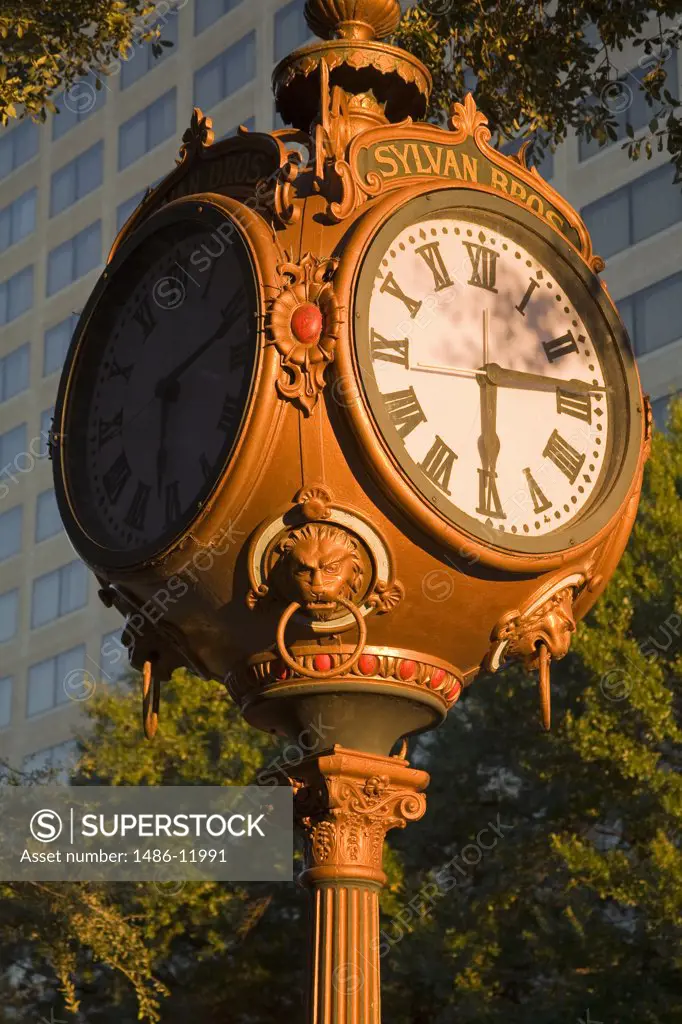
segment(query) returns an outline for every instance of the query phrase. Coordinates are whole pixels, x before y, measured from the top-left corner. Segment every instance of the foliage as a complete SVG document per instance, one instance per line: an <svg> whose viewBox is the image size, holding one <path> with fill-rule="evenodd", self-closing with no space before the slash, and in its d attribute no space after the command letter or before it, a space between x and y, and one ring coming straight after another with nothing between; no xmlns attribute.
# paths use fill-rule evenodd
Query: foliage
<svg viewBox="0 0 682 1024"><path fill-rule="evenodd" d="M92 70L97 76L97 88L101 87L104 76L115 74L120 70L120 61L131 58L135 46L150 44L158 57L163 47L173 45L163 38L163 17L159 22L160 4L149 0L82 0L0 0L0 125L17 117L29 115L44 121L48 111L54 113L58 110L51 96L60 89L67 91L81 76ZM163 12L178 7L176 0L163 4Z"/></svg>
<svg viewBox="0 0 682 1024"><path fill-rule="evenodd" d="M649 107L648 125L629 126L626 146L632 158L667 150L680 178L682 174L682 124L679 97L667 85L682 35L682 3L678 0L627 0L614 4L590 0L579 3L547 4L533 0L502 4L494 0L425 0L406 11L396 41L423 59L435 77L431 117L440 121L453 103L473 88L477 102L502 140L536 135L536 158L549 146L554 149L571 129L584 138L596 138L602 146L617 140L619 121L629 125L634 105Z"/></svg>

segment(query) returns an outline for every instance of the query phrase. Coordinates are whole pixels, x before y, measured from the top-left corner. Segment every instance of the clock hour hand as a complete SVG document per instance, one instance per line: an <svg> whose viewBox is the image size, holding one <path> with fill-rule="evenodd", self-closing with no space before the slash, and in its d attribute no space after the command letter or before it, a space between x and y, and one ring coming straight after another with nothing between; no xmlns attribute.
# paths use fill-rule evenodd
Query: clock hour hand
<svg viewBox="0 0 682 1024"><path fill-rule="evenodd" d="M496 431L497 387L486 378L479 378L481 418L481 434L477 443L481 459L481 469L479 469L479 504L477 510L479 514L495 518L506 518L500 500L496 482L497 478L496 467L501 445Z"/></svg>
<svg viewBox="0 0 682 1024"><path fill-rule="evenodd" d="M221 323L213 334L201 345L159 382L159 388L176 381L217 341L225 337L238 320L241 313L245 311L244 296L240 293L221 310Z"/></svg>
<svg viewBox="0 0 682 1024"><path fill-rule="evenodd" d="M490 383L500 387L520 388L526 390L544 391L553 392L558 388L578 394L584 394L601 391L607 391L606 387L597 386L581 380L573 379L566 380L559 378L502 368L498 364L490 363L483 366L483 372Z"/></svg>

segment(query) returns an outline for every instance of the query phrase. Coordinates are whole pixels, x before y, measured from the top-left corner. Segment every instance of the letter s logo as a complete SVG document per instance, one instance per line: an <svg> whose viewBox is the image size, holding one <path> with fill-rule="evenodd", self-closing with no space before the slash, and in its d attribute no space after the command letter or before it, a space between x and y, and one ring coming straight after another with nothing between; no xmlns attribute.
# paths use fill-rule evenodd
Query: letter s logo
<svg viewBox="0 0 682 1024"><path fill-rule="evenodd" d="M48 809L44 809L35 813L31 819L30 826L31 833L36 840L42 843L50 843L55 841L60 835L63 829L63 823L61 817L55 811Z"/></svg>

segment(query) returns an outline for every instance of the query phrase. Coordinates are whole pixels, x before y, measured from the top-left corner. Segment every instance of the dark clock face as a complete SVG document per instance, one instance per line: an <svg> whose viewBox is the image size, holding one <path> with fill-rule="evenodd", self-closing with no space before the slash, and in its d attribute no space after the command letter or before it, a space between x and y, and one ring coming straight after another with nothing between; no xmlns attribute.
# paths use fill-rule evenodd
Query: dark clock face
<svg viewBox="0 0 682 1024"><path fill-rule="evenodd" d="M238 438L253 379L257 350L257 297L254 274L246 247L235 229L216 231L188 216L149 234L113 269L81 337L69 385L66 414L65 467L70 504L90 539L108 551L138 553L164 547L194 518L222 472Z"/></svg>
<svg viewBox="0 0 682 1024"><path fill-rule="evenodd" d="M442 193L408 203L380 232L365 261L359 286L356 325L357 356L367 398L381 434L404 473L432 507L452 523L498 547L521 551L553 551L573 545L593 526L580 527L611 493L622 463L633 409L622 359L627 343L610 325L602 309L608 304L593 276L587 280L541 236L510 217Z"/></svg>

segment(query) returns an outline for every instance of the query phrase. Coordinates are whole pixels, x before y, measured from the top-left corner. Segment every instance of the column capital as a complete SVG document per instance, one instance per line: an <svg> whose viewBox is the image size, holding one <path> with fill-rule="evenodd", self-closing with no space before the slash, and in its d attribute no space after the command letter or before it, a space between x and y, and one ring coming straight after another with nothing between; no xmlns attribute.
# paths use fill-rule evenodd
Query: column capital
<svg viewBox="0 0 682 1024"><path fill-rule="evenodd" d="M285 769L295 792L294 802L296 821L306 839L306 869L300 879L307 885L342 879L381 886L386 882L382 867L383 844L387 832L395 828L404 828L408 822L420 820L426 810L426 799L423 793L429 782L428 773L411 768L402 758L363 754L336 745L330 752L308 758L299 764Z"/></svg>

